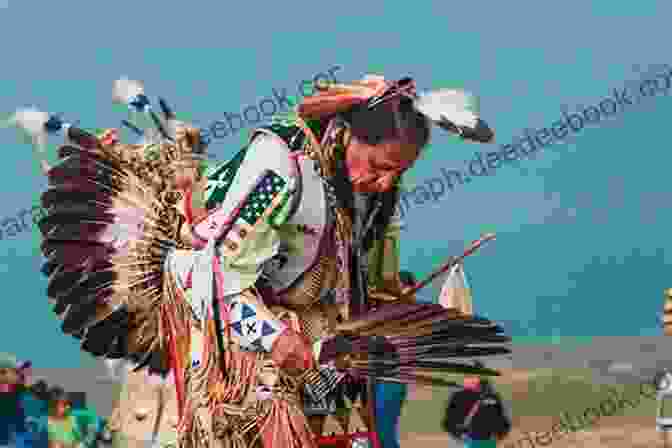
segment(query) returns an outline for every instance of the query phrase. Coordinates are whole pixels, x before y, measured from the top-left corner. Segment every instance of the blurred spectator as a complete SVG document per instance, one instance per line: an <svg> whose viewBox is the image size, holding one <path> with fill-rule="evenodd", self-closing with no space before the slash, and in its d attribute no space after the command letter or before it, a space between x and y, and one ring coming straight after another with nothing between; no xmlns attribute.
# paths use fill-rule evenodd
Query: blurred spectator
<svg viewBox="0 0 672 448"><path fill-rule="evenodd" d="M57 387L50 389L46 381L40 380L33 383L32 374L32 363L28 361L20 362L13 355L0 353L0 448L8 447L17 448L89 448L97 448L105 431L105 420L99 417L94 410L86 406L86 395L82 393L69 395L61 388Z"/></svg>
<svg viewBox="0 0 672 448"><path fill-rule="evenodd" d="M84 436L83 448L95 448L102 437L105 430L106 422L96 412L93 408L87 406L86 401L85 394L70 394L71 409L70 413L75 419Z"/></svg>
<svg viewBox="0 0 672 448"><path fill-rule="evenodd" d="M46 427L46 420L48 413L48 404L49 400L48 393L48 385L44 380L40 380L31 385L29 389L29 393L23 395L22 404L25 416L28 435L25 445L40 448L47 446L45 435Z"/></svg>
<svg viewBox="0 0 672 448"><path fill-rule="evenodd" d="M27 417L35 417L46 416L48 412L48 407L49 395L48 384L43 380L39 380L30 386L29 393L24 396L23 405L24 410Z"/></svg>
<svg viewBox="0 0 672 448"><path fill-rule="evenodd" d="M444 430L456 439L462 442L465 448L493 448L497 446L498 441L507 436L511 429L511 423L500 397L489 382L477 376L466 376L464 380L464 388L452 395L446 410L443 424ZM477 365L482 367L482 363Z"/></svg>
<svg viewBox="0 0 672 448"><path fill-rule="evenodd" d="M14 355L4 353L0 355L0 447L19 446L23 444L22 440L26 437L27 431L25 420L25 416L22 404L22 398L27 393L20 370L20 364Z"/></svg>
<svg viewBox="0 0 672 448"><path fill-rule="evenodd" d="M85 435L76 418L71 411L71 403L69 398L63 389L57 387L50 390L49 413L47 420L48 448L80 448L82 443L86 443Z"/></svg>

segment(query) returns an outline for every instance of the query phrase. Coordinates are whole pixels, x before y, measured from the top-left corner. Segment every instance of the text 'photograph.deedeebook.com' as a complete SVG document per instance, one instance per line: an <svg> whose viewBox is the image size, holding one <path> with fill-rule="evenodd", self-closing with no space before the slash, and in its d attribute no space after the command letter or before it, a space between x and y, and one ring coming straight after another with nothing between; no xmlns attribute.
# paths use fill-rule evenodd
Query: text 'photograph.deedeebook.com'
<svg viewBox="0 0 672 448"><path fill-rule="evenodd" d="M472 182L474 178L494 175L498 169L510 163L535 157L544 149L564 141L572 134L576 135L588 126L597 125L601 122L623 112L647 99L667 95L672 87L672 68L668 67L655 74L650 74L643 79L637 81L635 88L626 87L614 88L611 94L593 105L588 106L578 111L570 113L563 111L561 119L555 121L549 126L538 129L525 128L521 137L515 138L513 142L500 145L499 150L484 153L478 152L466 165L464 169L457 169L441 167L435 175L416 183L402 192L399 207L399 213L402 218L408 215L411 209L431 202L435 203L458 186Z"/></svg>

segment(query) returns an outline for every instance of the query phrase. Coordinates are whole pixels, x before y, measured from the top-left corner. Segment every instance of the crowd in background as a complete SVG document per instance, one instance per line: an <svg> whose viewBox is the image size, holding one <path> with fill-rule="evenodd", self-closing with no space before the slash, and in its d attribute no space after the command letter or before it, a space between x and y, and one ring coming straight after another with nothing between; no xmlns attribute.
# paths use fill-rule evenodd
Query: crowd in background
<svg viewBox="0 0 672 448"><path fill-rule="evenodd" d="M0 447L34 448L102 448L108 439L105 419L98 416L94 410L87 406L85 394L68 392L56 385L49 385L45 380L33 381L30 362L18 362L13 355L0 354Z"/></svg>

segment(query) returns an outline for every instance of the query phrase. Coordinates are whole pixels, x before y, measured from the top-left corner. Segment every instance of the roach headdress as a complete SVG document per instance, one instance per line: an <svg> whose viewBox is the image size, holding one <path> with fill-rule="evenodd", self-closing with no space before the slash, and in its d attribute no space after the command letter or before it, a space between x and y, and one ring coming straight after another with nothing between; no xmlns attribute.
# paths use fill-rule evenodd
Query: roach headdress
<svg viewBox="0 0 672 448"><path fill-rule="evenodd" d="M420 93L416 91L415 81L408 76L397 81L387 81L383 76L367 75L361 80L347 84L321 83L316 85L317 94L304 98L297 108L297 114L305 120L323 119L346 111L356 106L363 106L372 109L388 101L401 97L412 99L416 110L442 129L459 136L464 140L482 143L491 143L494 139L494 133L489 126L480 116L480 107L478 98L473 94L460 89L441 89Z"/></svg>

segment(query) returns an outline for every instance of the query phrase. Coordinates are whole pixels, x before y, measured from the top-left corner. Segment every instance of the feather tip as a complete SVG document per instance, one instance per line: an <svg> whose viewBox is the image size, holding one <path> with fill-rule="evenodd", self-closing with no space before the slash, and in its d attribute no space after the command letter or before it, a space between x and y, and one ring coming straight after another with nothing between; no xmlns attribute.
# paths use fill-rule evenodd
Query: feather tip
<svg viewBox="0 0 672 448"><path fill-rule="evenodd" d="M5 125L17 127L32 137L44 136L47 132L46 125L50 118L50 115L46 112L41 111L35 108L25 108L17 110L7 121Z"/></svg>
<svg viewBox="0 0 672 448"><path fill-rule="evenodd" d="M144 94L144 83L136 80L131 80L126 77L123 77L113 82L113 87L112 98L114 103L127 105L133 98Z"/></svg>

